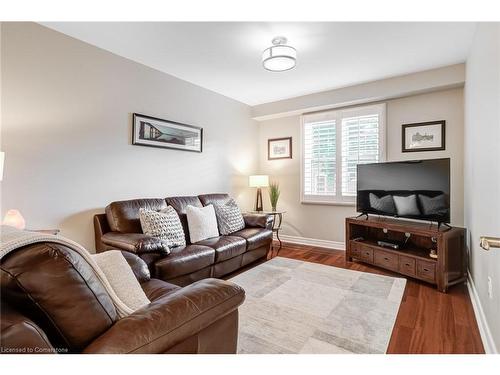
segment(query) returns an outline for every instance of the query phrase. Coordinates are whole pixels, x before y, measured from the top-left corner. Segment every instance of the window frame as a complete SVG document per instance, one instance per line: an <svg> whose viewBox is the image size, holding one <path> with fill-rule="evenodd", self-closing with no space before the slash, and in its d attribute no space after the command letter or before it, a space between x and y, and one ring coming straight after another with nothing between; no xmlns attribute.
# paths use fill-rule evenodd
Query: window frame
<svg viewBox="0 0 500 375"><path fill-rule="evenodd" d="M379 103L331 110L301 115L301 121L300 141L301 145L300 168L300 203L305 204L336 205L344 205L351 206L355 205L356 199L356 195L352 196L342 196L342 119L344 118L361 116L375 114L379 114L379 162L386 161L386 103ZM335 165L336 163L335 195L306 195L304 187L305 183L304 178L305 158L305 143L304 132L306 123L321 121L335 121L335 136L336 142Z"/></svg>

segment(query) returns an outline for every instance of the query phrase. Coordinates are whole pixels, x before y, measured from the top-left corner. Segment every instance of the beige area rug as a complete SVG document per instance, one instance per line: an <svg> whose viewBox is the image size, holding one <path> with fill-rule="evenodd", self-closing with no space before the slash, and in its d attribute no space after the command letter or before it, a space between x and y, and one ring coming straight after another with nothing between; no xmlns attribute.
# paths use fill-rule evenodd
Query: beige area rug
<svg viewBox="0 0 500 375"><path fill-rule="evenodd" d="M385 353L387 348L406 284L405 279L371 274L285 258L277 257L230 279L245 289L247 298L240 308L240 320L238 353L260 353L264 354L283 353L337 353L341 354L354 353Z"/></svg>

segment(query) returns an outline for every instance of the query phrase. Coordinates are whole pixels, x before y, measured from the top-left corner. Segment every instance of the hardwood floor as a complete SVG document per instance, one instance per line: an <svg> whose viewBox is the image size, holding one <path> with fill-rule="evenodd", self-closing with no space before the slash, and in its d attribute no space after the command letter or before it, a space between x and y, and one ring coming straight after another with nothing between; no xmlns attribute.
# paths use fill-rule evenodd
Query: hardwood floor
<svg viewBox="0 0 500 375"><path fill-rule="evenodd" d="M451 287L447 294L440 293L431 285L407 277L407 284L388 349L388 354L434 354L438 353L457 354L469 354L484 353L484 350L466 284L459 284ZM360 271L393 276L404 277L372 266L356 262L346 262L344 251L318 248L309 246L286 244L284 243L279 256L355 270Z"/></svg>

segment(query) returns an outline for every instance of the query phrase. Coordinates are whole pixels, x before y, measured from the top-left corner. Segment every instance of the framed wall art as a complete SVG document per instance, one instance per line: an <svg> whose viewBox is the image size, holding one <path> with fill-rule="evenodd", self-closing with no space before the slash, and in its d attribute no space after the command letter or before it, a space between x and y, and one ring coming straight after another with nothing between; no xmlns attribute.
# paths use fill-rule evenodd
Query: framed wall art
<svg viewBox="0 0 500 375"><path fill-rule="evenodd" d="M405 124L402 125L402 152L438 151L441 150L445 150L445 123L444 119L439 121L435 121L419 123Z"/></svg>
<svg viewBox="0 0 500 375"><path fill-rule="evenodd" d="M287 137L281 138L268 139L268 160L272 160L285 159L292 158L292 137Z"/></svg>
<svg viewBox="0 0 500 375"><path fill-rule="evenodd" d="M135 113L133 115L132 138L132 144L135 145L173 149L196 152L202 152L203 140L203 129L198 127Z"/></svg>

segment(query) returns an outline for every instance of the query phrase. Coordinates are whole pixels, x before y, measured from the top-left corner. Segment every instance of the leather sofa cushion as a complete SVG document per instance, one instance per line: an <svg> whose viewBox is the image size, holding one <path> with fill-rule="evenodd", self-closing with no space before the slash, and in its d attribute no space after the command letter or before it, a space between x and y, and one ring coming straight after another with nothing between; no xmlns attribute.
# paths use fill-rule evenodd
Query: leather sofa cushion
<svg viewBox="0 0 500 375"><path fill-rule="evenodd" d="M155 270L154 274L156 278L166 280L191 273L212 265L215 261L215 250L210 247L194 244L190 245L172 248L170 254L159 260L154 264Z"/></svg>
<svg viewBox="0 0 500 375"><path fill-rule="evenodd" d="M57 348L67 349L71 352L78 352L90 343L94 339L112 326L117 319L117 314L111 299L89 265L79 254L60 244L45 242L26 246L9 254L2 259L1 268L2 303L8 303L21 313L36 323L47 335L52 345ZM75 315L82 318L75 320Z"/></svg>
<svg viewBox="0 0 500 375"><path fill-rule="evenodd" d="M245 292L241 287L231 282L214 279L205 279L173 292L153 302L146 308L141 309L126 317L121 319L110 329L98 338L84 350L84 353L160 353L198 334L203 330L236 310L243 302L245 298ZM232 327L237 336L237 325Z"/></svg>
<svg viewBox="0 0 500 375"><path fill-rule="evenodd" d="M186 242L188 244L190 244L190 237L187 219L186 214L186 210L187 206L192 206L202 208L203 206L200 200L195 196L180 196L178 197L169 197L165 199L166 203L174 208L177 212L183 228L185 236Z"/></svg>
<svg viewBox="0 0 500 375"><path fill-rule="evenodd" d="M158 211L167 207L167 205L164 199L150 198L152 199L139 199L113 202L107 206L105 210L108 222L111 230L116 232L127 233L142 233L142 230L139 218L139 209L144 208L149 209L154 211Z"/></svg>
<svg viewBox="0 0 500 375"><path fill-rule="evenodd" d="M263 246L267 246L271 244L272 240L272 231L268 229L260 228L246 228L239 231L235 232L230 235L244 238L247 242L247 250L253 250Z"/></svg>
<svg viewBox="0 0 500 375"><path fill-rule="evenodd" d="M180 288L179 286L172 284L166 282L158 279L150 279L150 280L141 284L143 290L150 301L154 301Z"/></svg>
<svg viewBox="0 0 500 375"><path fill-rule="evenodd" d="M218 237L211 238L195 243L198 245L202 245L210 247L215 250L215 263L227 260L242 254L246 251L246 243L245 239L241 237L231 236L220 236Z"/></svg>
<svg viewBox="0 0 500 375"><path fill-rule="evenodd" d="M50 343L45 333L32 321L5 304L7 303L2 302L1 307L1 317L0 321L1 325L0 346L2 350L2 354L24 354L28 353L33 354L55 354L56 352ZM31 348L31 351L26 351Z"/></svg>
<svg viewBox="0 0 500 375"><path fill-rule="evenodd" d="M223 193L217 193L215 194L209 194L199 195L198 197L204 207L210 204L224 204L232 198L227 194Z"/></svg>

